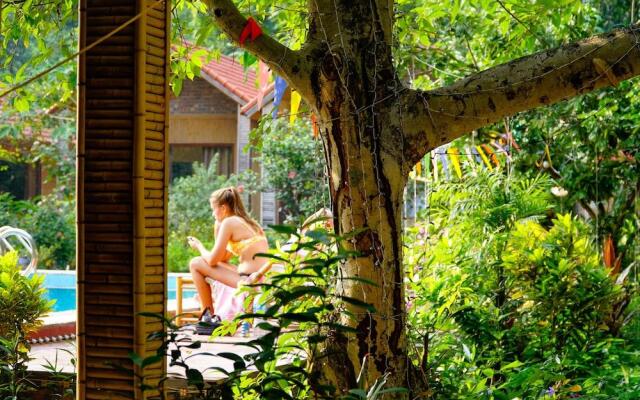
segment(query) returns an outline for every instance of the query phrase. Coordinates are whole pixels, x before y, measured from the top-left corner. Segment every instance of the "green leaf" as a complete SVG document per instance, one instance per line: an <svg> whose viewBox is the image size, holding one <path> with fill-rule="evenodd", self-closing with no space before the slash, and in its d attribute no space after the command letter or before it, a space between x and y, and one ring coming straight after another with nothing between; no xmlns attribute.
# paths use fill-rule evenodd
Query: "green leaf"
<svg viewBox="0 0 640 400"><path fill-rule="evenodd" d="M313 314L305 313L283 313L276 316L280 319L298 322L318 322L318 321L317 317Z"/></svg>
<svg viewBox="0 0 640 400"><path fill-rule="evenodd" d="M407 388L399 387L395 387L393 388L389 388L380 390L378 393L379 394L394 393L409 393L409 391Z"/></svg>
<svg viewBox="0 0 640 400"><path fill-rule="evenodd" d="M141 368L144 368L150 365L158 363L164 361L165 356L161 355L155 355L144 358L140 365Z"/></svg>
<svg viewBox="0 0 640 400"><path fill-rule="evenodd" d="M353 298L354 297L342 296L337 296L337 298L345 302L358 307L363 308L371 312L375 312L375 308L374 306L359 299Z"/></svg>
<svg viewBox="0 0 640 400"><path fill-rule="evenodd" d="M199 389L203 387L204 385L204 379L200 371L190 368L186 371L186 375L187 379L189 385L193 385L199 388Z"/></svg>
<svg viewBox="0 0 640 400"><path fill-rule="evenodd" d="M269 225L269 227L277 233L283 234L288 236L293 235L298 236L297 229L295 226L287 225Z"/></svg>
<svg viewBox="0 0 640 400"><path fill-rule="evenodd" d="M244 51L242 57L242 62L241 62L245 70L245 71L250 67L257 62L257 58L250 53L246 51Z"/></svg>
<svg viewBox="0 0 640 400"><path fill-rule="evenodd" d="M280 301L281 306L288 304L294 300L303 297L307 296L320 297L325 297L326 294L323 288L318 287L314 286L298 286L293 288L288 291L281 291L275 294L275 295Z"/></svg>
<svg viewBox="0 0 640 400"><path fill-rule="evenodd" d="M204 49L199 49L192 52L191 55L190 59L193 64L199 68L203 66L203 61L206 57L208 53L208 51Z"/></svg>
<svg viewBox="0 0 640 400"><path fill-rule="evenodd" d="M130 352L128 355L129 357L135 365L140 366L141 366L144 360L141 356L133 352Z"/></svg>
<svg viewBox="0 0 640 400"><path fill-rule="evenodd" d="M183 79L178 77L174 77L171 82L172 91L177 98L180 94L182 90L183 83Z"/></svg>
<svg viewBox="0 0 640 400"><path fill-rule="evenodd" d="M30 106L29 102L26 98L22 97L16 97L14 101L14 106L18 112L24 112L28 111Z"/></svg>
<svg viewBox="0 0 640 400"><path fill-rule="evenodd" d="M349 393L355 396L356 398L365 399L367 398L367 394L365 390L355 388L357 389L351 389L350 388Z"/></svg>
<svg viewBox="0 0 640 400"><path fill-rule="evenodd" d="M501 367L500 370L501 371L507 371L513 369L518 368L524 365L526 365L518 360L516 360L514 361Z"/></svg>
<svg viewBox="0 0 640 400"><path fill-rule="evenodd" d="M245 370L247 367L245 362L244 359L236 354L227 352L217 353L218 356L229 359L233 361L234 369L235 370Z"/></svg>

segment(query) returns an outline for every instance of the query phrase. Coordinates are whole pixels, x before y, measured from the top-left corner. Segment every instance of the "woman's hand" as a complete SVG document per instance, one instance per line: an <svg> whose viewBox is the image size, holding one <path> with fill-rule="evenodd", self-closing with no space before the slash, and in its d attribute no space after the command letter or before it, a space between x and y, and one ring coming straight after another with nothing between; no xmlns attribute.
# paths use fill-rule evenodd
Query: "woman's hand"
<svg viewBox="0 0 640 400"><path fill-rule="evenodd" d="M257 283L262 277L262 274L258 271L251 273L248 278L248 281L253 284Z"/></svg>
<svg viewBox="0 0 640 400"><path fill-rule="evenodd" d="M253 273L252 273L248 276L241 276L238 281L237 286L238 290L242 286L255 284L261 277L260 272L255 272Z"/></svg>
<svg viewBox="0 0 640 400"><path fill-rule="evenodd" d="M202 244L199 239L196 238L191 236L187 236L187 241L190 247L196 250L200 250L202 248Z"/></svg>

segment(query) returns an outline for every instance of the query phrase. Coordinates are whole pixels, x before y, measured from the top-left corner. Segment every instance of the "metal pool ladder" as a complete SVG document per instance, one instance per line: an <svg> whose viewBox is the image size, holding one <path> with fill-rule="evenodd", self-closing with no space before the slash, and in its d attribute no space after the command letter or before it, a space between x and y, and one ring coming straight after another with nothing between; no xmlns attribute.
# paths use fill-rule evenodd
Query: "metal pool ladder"
<svg viewBox="0 0 640 400"><path fill-rule="evenodd" d="M20 264L22 264L23 256L26 253L29 257L29 264L24 263L21 273L24 275L32 274L36 270L38 259L37 249L35 241L29 233L21 229L8 226L0 227L0 256L10 251L18 250L20 257ZM10 243L19 244L22 249L16 247ZM8 238L15 238L10 242Z"/></svg>

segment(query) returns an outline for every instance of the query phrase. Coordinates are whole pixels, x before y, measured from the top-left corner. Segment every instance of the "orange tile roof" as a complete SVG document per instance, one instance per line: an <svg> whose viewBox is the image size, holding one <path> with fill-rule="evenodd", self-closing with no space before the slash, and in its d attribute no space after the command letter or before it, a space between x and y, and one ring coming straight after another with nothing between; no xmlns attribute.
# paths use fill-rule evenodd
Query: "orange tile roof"
<svg viewBox="0 0 640 400"><path fill-rule="evenodd" d="M202 72L218 82L235 95L241 99L246 103L258 95L258 89L255 84L256 80L256 74L254 69L250 68L245 71L242 65L236 60L228 56L223 55L217 60L213 60L202 67Z"/></svg>
<svg viewBox="0 0 640 400"><path fill-rule="evenodd" d="M254 112L259 111L260 107L257 107L256 110L252 110L257 105L258 101L257 93L252 99L241 108L241 113L247 115L249 112L254 111ZM268 102L266 98L270 93L274 91L275 85L274 81L263 89L263 102L262 106Z"/></svg>

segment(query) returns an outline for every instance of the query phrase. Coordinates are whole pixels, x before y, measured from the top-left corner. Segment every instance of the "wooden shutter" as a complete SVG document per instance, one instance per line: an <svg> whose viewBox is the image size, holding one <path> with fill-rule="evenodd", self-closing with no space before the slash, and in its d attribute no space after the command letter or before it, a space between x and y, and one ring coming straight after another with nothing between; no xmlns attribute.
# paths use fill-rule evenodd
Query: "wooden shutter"
<svg viewBox="0 0 640 400"><path fill-rule="evenodd" d="M130 373L114 368L113 364L133 369L129 353L134 352L144 357L153 354L159 343L145 340L149 333L163 328L157 320L140 316L140 312L166 313L166 253L167 151L168 125L169 11L166 3L146 0L80 0L80 48L87 46L137 15L150 5L155 5L147 13L112 37L80 57L78 71L78 103L77 224L78 228L77 257L78 279L78 399L144 398L157 395L157 390L141 393L138 389L141 383ZM145 369L143 375L146 384L155 385L166 372L165 360Z"/></svg>

